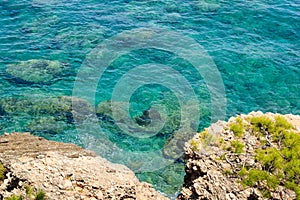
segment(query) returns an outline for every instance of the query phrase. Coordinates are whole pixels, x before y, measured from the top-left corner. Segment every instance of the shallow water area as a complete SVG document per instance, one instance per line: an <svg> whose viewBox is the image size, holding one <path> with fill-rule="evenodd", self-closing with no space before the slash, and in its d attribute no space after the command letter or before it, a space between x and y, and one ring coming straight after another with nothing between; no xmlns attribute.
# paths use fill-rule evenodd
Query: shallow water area
<svg viewBox="0 0 300 200"><path fill-rule="evenodd" d="M176 136L179 141L187 139L184 133L173 134L182 127L180 123L183 118L180 97L174 90L180 90L183 84L173 73L166 74L161 80L174 80L174 88L154 82L139 82L140 86L132 94L126 104L119 103L115 108L124 107L129 109L129 117L120 110L115 110L119 117L113 116L109 106L116 86L124 76L139 66L150 64L170 67L182 75L194 93L198 103L200 112L199 121L188 123L190 129L183 129L189 132L200 131L211 123L213 106L211 88L207 80L192 64L175 52L167 51L163 48L132 49L128 53L120 55L107 66L98 81L94 91L87 85L82 90L95 96L86 98L79 96L73 101L84 109L77 112L72 111L72 97L75 83L82 80L78 76L79 72L90 74L89 68L83 68L90 55L108 59L110 55L92 55L106 41L127 31L142 28L149 30L163 29L173 31L192 39L203 48L215 65L221 77L226 97L226 118L238 114L259 110L266 112L300 114L300 5L298 1L286 0L263 1L259 0L252 1L194 0L154 0L116 0L110 1L82 0L59 1L55 0L1 0L0 5L0 132L29 131L48 139L73 143L94 150L111 161L125 164L135 171L139 179L153 184L155 188L172 197L179 191L183 182L184 170L184 163L172 153L174 145L181 149L183 144L170 142ZM18 68L18 72L11 72L9 66L31 60L60 62L61 67L57 72L49 69L40 73L33 67L33 73L27 70L25 74ZM119 39L117 49L128 47L153 36L150 30L132 39L131 35ZM149 119L161 119L167 119L164 128L158 131L148 125ZM147 129L143 134L130 135L129 132L139 133L139 127L128 126L129 119L139 123L143 131ZM148 162L156 164L157 170L139 170ZM158 164L161 157L171 163L161 168ZM139 155L149 155L139 163ZM164 147L170 143L170 151L164 151ZM143 80L151 80L146 72ZM41 74L48 79L41 81ZM159 114L155 111L162 111L167 115ZM146 110L153 111L149 117ZM186 49L194 48L187 45ZM189 99L183 99L190 104Z"/></svg>

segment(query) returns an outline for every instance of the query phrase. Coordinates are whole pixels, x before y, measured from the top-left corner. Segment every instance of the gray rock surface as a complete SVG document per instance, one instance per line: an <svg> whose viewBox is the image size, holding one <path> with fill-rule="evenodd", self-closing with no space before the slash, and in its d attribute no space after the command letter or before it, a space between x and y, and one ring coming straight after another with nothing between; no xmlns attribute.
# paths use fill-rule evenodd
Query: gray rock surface
<svg viewBox="0 0 300 200"><path fill-rule="evenodd" d="M155 191L149 184L139 182L132 171L125 166L111 163L92 152L81 148L73 144L69 144L51 141L25 133L15 133L11 134L6 134L0 137L0 161L5 168L5 179L0 182L0 195L5 198L13 194L25 196L25 187L28 186L38 189L42 189L46 194L46 199L82 200L109 199L119 199L162 200L167 198Z"/></svg>

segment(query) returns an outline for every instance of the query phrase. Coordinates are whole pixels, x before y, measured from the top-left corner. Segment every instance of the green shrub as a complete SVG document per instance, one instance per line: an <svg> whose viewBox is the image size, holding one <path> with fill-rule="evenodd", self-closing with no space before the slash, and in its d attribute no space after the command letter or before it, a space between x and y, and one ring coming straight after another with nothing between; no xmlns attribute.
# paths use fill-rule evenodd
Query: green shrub
<svg viewBox="0 0 300 200"><path fill-rule="evenodd" d="M292 128L293 126L289 123L287 121L284 117L280 116L276 116L275 118L275 122L274 124L275 128L273 138L274 141L277 142L281 140L282 140L283 136L283 134Z"/></svg>
<svg viewBox="0 0 300 200"><path fill-rule="evenodd" d="M286 182L285 187L292 190L296 193L296 200L300 200L300 187L298 183L297 185L294 181L292 182L288 182L290 181Z"/></svg>
<svg viewBox="0 0 300 200"><path fill-rule="evenodd" d="M31 198L35 196L34 188L31 187L27 185L25 186L26 194L29 198Z"/></svg>
<svg viewBox="0 0 300 200"><path fill-rule="evenodd" d="M247 171L245 167L243 167L238 173L239 176L243 177L247 175Z"/></svg>
<svg viewBox="0 0 300 200"><path fill-rule="evenodd" d="M242 119L238 117L237 119L236 117L236 122L230 124L230 128L229 126L230 130L234 133L234 135L240 138L243 136L244 131L243 126Z"/></svg>
<svg viewBox="0 0 300 200"><path fill-rule="evenodd" d="M251 187L258 184L260 185L260 190L265 197L270 197L270 190L275 190L279 184L283 185L295 192L298 200L300 200L300 134L292 131L292 126L283 116L276 116L274 121L265 116L253 117L250 121L253 131L260 134L268 134L268 139L265 139L266 144L264 149L258 149L255 153L255 158L261 165L263 169L252 169L248 170L242 169L239 173L243 184ZM237 144L232 144L232 146L237 146Z"/></svg>
<svg viewBox="0 0 300 200"><path fill-rule="evenodd" d="M264 170L272 172L276 169L278 168L282 168L282 164L284 161L284 160L277 149L273 148L268 148L264 150L258 150L255 157L257 161L258 160L261 163Z"/></svg>
<svg viewBox="0 0 300 200"><path fill-rule="evenodd" d="M261 182L266 181L266 184L267 188L265 189L274 189L278 186L280 182L279 179L275 176L271 174L266 171L257 169L251 169L247 172L247 176L242 182L242 183L248 186L254 187L257 183ZM242 172L245 173L245 172L246 171Z"/></svg>
<svg viewBox="0 0 300 200"><path fill-rule="evenodd" d="M294 127L282 116L276 116L275 119L275 128L278 129L278 128L282 128L286 130L289 130Z"/></svg>
<svg viewBox="0 0 300 200"><path fill-rule="evenodd" d="M264 188L260 190L262 194L262 196L268 199L271 199L271 194L269 190Z"/></svg>
<svg viewBox="0 0 300 200"><path fill-rule="evenodd" d="M230 130L236 135L234 136L241 137L243 136L243 127L241 125L234 123L230 125Z"/></svg>
<svg viewBox="0 0 300 200"><path fill-rule="evenodd" d="M239 154L244 152L243 150L244 146L245 145L237 140L235 140L231 142L231 150L232 152L237 153Z"/></svg>
<svg viewBox="0 0 300 200"><path fill-rule="evenodd" d="M274 123L269 117L265 116L260 116L258 117L252 117L250 121L250 122L252 125L252 127L255 132L263 133L265 133L261 131L266 131L270 133L273 133L274 127Z"/></svg>
<svg viewBox="0 0 300 200"><path fill-rule="evenodd" d="M39 200L44 200L46 195L44 191L40 189L36 191L35 193L36 189L27 185L25 187L26 193L26 197L30 199Z"/></svg>
<svg viewBox="0 0 300 200"><path fill-rule="evenodd" d="M225 140L222 138L218 136L214 139L216 145L219 147L224 147L225 143Z"/></svg>
<svg viewBox="0 0 300 200"><path fill-rule="evenodd" d="M205 130L200 133L200 137L201 145L202 143L203 147L206 147L213 143L214 143L215 139L214 141L213 133L212 135L208 130Z"/></svg>
<svg viewBox="0 0 300 200"><path fill-rule="evenodd" d="M21 200L24 198L21 196L13 195L9 197L4 200Z"/></svg>
<svg viewBox="0 0 300 200"><path fill-rule="evenodd" d="M44 200L45 196L46 195L44 191L40 190L39 189L36 195L35 200Z"/></svg>
<svg viewBox="0 0 300 200"><path fill-rule="evenodd" d="M192 151L194 152L198 152L200 150L199 147L199 142L201 141L197 141L193 139L190 141L190 146Z"/></svg>
<svg viewBox="0 0 300 200"><path fill-rule="evenodd" d="M225 175L233 175L234 174L230 169L226 169L224 172Z"/></svg>
<svg viewBox="0 0 300 200"><path fill-rule="evenodd" d="M219 160L226 160L226 154L222 154L219 158Z"/></svg>
<svg viewBox="0 0 300 200"><path fill-rule="evenodd" d="M205 130L198 134L200 134L199 140L192 139L189 143L191 148L194 152L196 152L200 151L200 148L205 148L214 143L215 143L216 139L214 138L213 134L209 133L208 130Z"/></svg>
<svg viewBox="0 0 300 200"><path fill-rule="evenodd" d="M5 169L2 163L0 163L0 181L3 181L5 177L4 172L5 174Z"/></svg>

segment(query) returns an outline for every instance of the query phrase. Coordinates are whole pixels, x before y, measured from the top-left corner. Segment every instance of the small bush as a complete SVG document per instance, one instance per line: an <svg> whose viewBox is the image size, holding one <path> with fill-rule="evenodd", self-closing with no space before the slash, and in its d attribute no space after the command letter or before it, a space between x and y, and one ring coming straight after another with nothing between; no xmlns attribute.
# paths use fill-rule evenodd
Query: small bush
<svg viewBox="0 0 300 200"><path fill-rule="evenodd" d="M224 172L225 175L229 175L229 176L234 174L230 169L226 169Z"/></svg>
<svg viewBox="0 0 300 200"><path fill-rule="evenodd" d="M290 182L288 182L290 181L286 182L285 187L292 190L296 193L296 200L300 200L300 187L298 183L297 185L294 181Z"/></svg>
<svg viewBox="0 0 300 200"><path fill-rule="evenodd" d="M261 131L266 131L270 133L273 133L274 127L274 123L269 117L265 116L260 116L258 117L252 117L250 121L250 122L252 125L252 127L255 132L263 133L265 133Z"/></svg>
<svg viewBox="0 0 300 200"><path fill-rule="evenodd" d="M4 176L5 172L5 169L2 163L0 163L0 181L3 181L5 178L5 174Z"/></svg>
<svg viewBox="0 0 300 200"><path fill-rule="evenodd" d="M235 140L231 142L231 150L232 152L237 153L239 154L244 152L243 150L244 146L245 145L237 140Z"/></svg>
<svg viewBox="0 0 300 200"><path fill-rule="evenodd" d="M29 198L31 198L35 196L34 188L31 187L27 185L25 186L26 194Z"/></svg>
<svg viewBox="0 0 300 200"><path fill-rule="evenodd" d="M281 128L286 129L284 130L289 130L294 127L286 120L287 119L281 116L276 116L275 119L275 127L276 129Z"/></svg>
<svg viewBox="0 0 300 200"><path fill-rule="evenodd" d="M255 153L255 158L261 165L263 169L250 169L249 171L242 169L239 173L242 179L242 184L253 187L258 184L262 194L266 197L270 197L270 191L276 189L279 184L296 192L297 200L300 200L300 134L292 131L292 126L283 116L276 116L274 121L265 116L253 117L250 121L252 128L255 133L266 135L264 149L258 149ZM238 144L232 144L234 147Z"/></svg>
<svg viewBox="0 0 300 200"><path fill-rule="evenodd" d="M225 143L225 140L223 138L217 137L216 140L216 144L218 147L222 147Z"/></svg>
<svg viewBox="0 0 300 200"><path fill-rule="evenodd" d="M247 177L241 182L244 184L252 187L256 185L257 183L261 182L266 181L266 189L274 189L278 186L280 182L277 177L271 174L266 171L257 169L252 169L247 172ZM245 171L242 172L245 173Z"/></svg>
<svg viewBox="0 0 300 200"><path fill-rule="evenodd" d="M221 160L226 160L226 154L222 154L219 158Z"/></svg>
<svg viewBox="0 0 300 200"><path fill-rule="evenodd" d="M193 139L190 141L190 147L193 152L198 152L200 150L199 147L199 141L197 141Z"/></svg>
<svg viewBox="0 0 300 200"><path fill-rule="evenodd" d="M26 193L26 197L30 199L39 200L44 200L46 195L44 191L40 189L36 191L35 193L36 189L27 185L28 186L25 186Z"/></svg>
<svg viewBox="0 0 300 200"><path fill-rule="evenodd" d="M247 171L246 168L243 167L238 173L239 176L243 177L247 175Z"/></svg>
<svg viewBox="0 0 300 200"><path fill-rule="evenodd" d="M199 136L199 140L195 140L195 139L190 140L189 145L190 143L190 149L191 147L192 151L196 152L200 151L200 148L207 148L209 145L214 144L215 144L216 139L214 138L213 134L209 133L208 130L205 130L201 132Z"/></svg>
<svg viewBox="0 0 300 200"><path fill-rule="evenodd" d="M4 200L21 200L24 198L21 196L13 195L9 197Z"/></svg>
<svg viewBox="0 0 300 200"><path fill-rule="evenodd" d="M45 196L45 192L41 190L37 190L39 191L37 192L35 200L44 200Z"/></svg>
<svg viewBox="0 0 300 200"><path fill-rule="evenodd" d="M258 150L255 157L257 161L258 160L261 163L264 170L272 172L276 170L274 169L281 168L282 168L282 163L283 165L284 160L281 156L279 151L277 149L273 148L268 148L264 150Z"/></svg>
<svg viewBox="0 0 300 200"><path fill-rule="evenodd" d="M236 117L236 121L235 123L231 123L230 126L230 132L231 130L234 134L236 136L240 138L243 136L244 131L243 126L242 119L238 117L237 119Z"/></svg>
<svg viewBox="0 0 300 200"><path fill-rule="evenodd" d="M289 123L287 121L284 117L280 116L276 116L275 119L275 125L274 123L275 128L273 138L274 141L277 142L281 140L282 140L283 136L283 134L292 128L292 125Z"/></svg>
<svg viewBox="0 0 300 200"><path fill-rule="evenodd" d="M207 130L203 131L200 133L200 137L201 145L202 143L203 147L206 147L213 143L214 143L215 140L214 139L213 134L209 133L209 131Z"/></svg>

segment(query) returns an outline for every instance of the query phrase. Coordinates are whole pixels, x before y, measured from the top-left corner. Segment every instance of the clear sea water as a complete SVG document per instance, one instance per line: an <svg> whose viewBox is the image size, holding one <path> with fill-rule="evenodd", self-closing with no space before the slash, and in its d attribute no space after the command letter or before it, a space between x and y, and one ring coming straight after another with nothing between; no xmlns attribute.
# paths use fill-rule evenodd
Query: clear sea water
<svg viewBox="0 0 300 200"><path fill-rule="evenodd" d="M89 131L83 136L75 127L73 122L61 121L57 113L45 111L37 111L36 102L58 97L72 95L77 74L90 52L107 39L126 31L138 28L162 28L171 30L193 39L204 49L214 62L222 78L226 97L226 118L238 114L256 111L300 114L300 0L233 0L229 1L205 0L90 0L0 0L0 95L2 108L9 97L18 99L11 106L14 112L6 113L1 111L0 128L1 133L16 131L32 131L37 135L54 140L74 143L86 148L94 150L111 161L125 164L134 170L134 165L127 156L127 152L150 151L160 149L172 135L172 131L145 139L130 136L115 128L113 123L104 124L106 136L124 152L123 156L102 155L100 143L94 136L89 137ZM110 100L116 83L127 72L137 66L149 63L158 63L170 66L186 78L201 103L200 108L203 114L199 121L198 132L212 123L210 93L203 77L197 73L191 64L174 53L156 49L138 49L118 58L108 67L99 81L93 105ZM25 82L7 73L7 66L31 59L56 60L64 64L62 72L46 84ZM181 188L184 174L184 163L179 159L175 159L173 164L151 172L136 172L140 180L150 182L160 191L172 198ZM167 102L168 106L177 108L179 104L173 101L175 97L169 87L153 84L148 84L137 89L130 99L130 111L132 116L138 116L154 102L162 101L162 96L168 96ZM51 119L42 124L41 119ZM24 103L24 98L31 102ZM35 123L39 126L32 128Z"/></svg>

